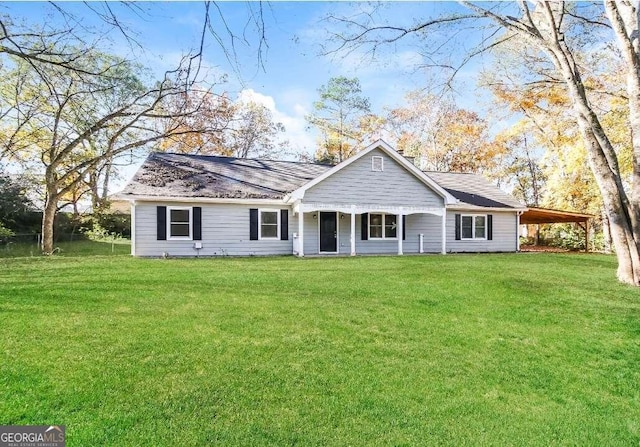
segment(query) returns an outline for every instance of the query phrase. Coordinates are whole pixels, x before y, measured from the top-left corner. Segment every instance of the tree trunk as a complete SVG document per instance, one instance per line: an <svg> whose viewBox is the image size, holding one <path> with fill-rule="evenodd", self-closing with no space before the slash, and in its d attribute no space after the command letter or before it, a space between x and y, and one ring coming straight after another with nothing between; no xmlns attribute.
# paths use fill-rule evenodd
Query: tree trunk
<svg viewBox="0 0 640 447"><path fill-rule="evenodd" d="M635 220L626 193L623 186L616 153L611 143L603 129L587 98L585 89L572 53L566 46L563 40L558 39L551 42L548 49L556 67L563 77L567 88L582 137L586 147L590 168L593 173L603 198L605 210L609 218L612 240L614 244L618 261L617 277L622 282L633 285L640 286L640 252L634 236L634 226Z"/></svg>
<svg viewBox="0 0 640 447"><path fill-rule="evenodd" d="M53 254L54 236L54 222L57 210L57 200L55 199L56 195L47 194L47 196L43 212L42 229L42 253L48 255Z"/></svg>
<svg viewBox="0 0 640 447"><path fill-rule="evenodd" d="M603 236L604 252L608 254L612 252L612 245L611 234L608 216L603 209L602 213L602 226Z"/></svg>
<svg viewBox="0 0 640 447"><path fill-rule="evenodd" d="M108 202L108 193L110 181L112 165L111 159L107 159L104 168L103 179L102 183L101 192L98 201L98 207L99 208L94 209L94 214L97 209L101 211L99 212L103 212L105 207L109 205Z"/></svg>
<svg viewBox="0 0 640 447"><path fill-rule="evenodd" d="M618 47L625 60L626 76L627 80L626 85L629 110L630 131L632 139L633 156L632 161L633 165L629 212L636 242L640 242L640 41L638 37L640 30L640 20L638 6L636 2L605 0L605 8L608 16L619 43Z"/></svg>
<svg viewBox="0 0 640 447"><path fill-rule="evenodd" d="M100 205L100 197L98 189L98 175L97 171L89 173L89 185L91 193L91 200L92 212L95 213L98 209Z"/></svg>
<svg viewBox="0 0 640 447"><path fill-rule="evenodd" d="M633 223L626 203L626 194L612 174L611 170L604 157L598 155L602 153L599 143L591 131L581 126L583 137L589 148L587 152L590 166L602 195L604 206L609 222L611 237L618 260L617 278L622 282L640 286L640 253L633 235Z"/></svg>

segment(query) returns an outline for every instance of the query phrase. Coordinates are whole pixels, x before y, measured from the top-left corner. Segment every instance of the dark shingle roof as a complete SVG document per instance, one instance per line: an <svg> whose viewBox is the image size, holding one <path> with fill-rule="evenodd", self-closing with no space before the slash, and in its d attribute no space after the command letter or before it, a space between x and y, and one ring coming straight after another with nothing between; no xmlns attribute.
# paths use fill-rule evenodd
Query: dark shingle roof
<svg viewBox="0 0 640 447"><path fill-rule="evenodd" d="M130 196L202 198L280 199L329 170L332 166L320 164L225 157L162 153L151 153L137 172L118 197L124 199ZM455 173L425 172L432 179L461 202L472 207L523 208L524 206L480 175Z"/></svg>
<svg viewBox="0 0 640 447"><path fill-rule="evenodd" d="M165 153L151 153L133 178L118 196L125 198L129 195L166 197L207 198L279 199L327 171L332 166L308 163L246 159L216 156L205 156Z"/></svg>
<svg viewBox="0 0 640 447"><path fill-rule="evenodd" d="M498 188L481 175L466 173L436 172L424 172L431 178L457 199L466 204L479 207L510 208L524 208L524 205L517 201L512 196Z"/></svg>

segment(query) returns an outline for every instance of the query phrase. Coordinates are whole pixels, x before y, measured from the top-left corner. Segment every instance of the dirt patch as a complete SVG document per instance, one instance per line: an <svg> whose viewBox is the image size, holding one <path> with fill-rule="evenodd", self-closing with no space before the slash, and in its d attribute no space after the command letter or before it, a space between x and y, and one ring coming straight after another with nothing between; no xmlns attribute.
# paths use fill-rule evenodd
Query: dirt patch
<svg viewBox="0 0 640 447"><path fill-rule="evenodd" d="M563 253L568 253L573 251L566 249L558 247L545 246L527 245L520 245L520 251L525 252L540 252Z"/></svg>

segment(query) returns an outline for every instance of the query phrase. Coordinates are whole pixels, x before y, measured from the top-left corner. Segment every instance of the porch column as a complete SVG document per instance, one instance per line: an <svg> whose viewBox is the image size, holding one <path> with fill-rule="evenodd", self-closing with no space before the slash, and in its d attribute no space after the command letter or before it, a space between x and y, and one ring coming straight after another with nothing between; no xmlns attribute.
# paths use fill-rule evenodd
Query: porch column
<svg viewBox="0 0 640 447"><path fill-rule="evenodd" d="M300 257L304 257L304 213L301 211L299 211L298 218L298 256Z"/></svg>
<svg viewBox="0 0 640 447"><path fill-rule="evenodd" d="M356 215L354 211L352 211L351 214L351 222L350 243L350 255L355 257L356 253L355 243L356 221Z"/></svg>
<svg viewBox="0 0 640 447"><path fill-rule="evenodd" d="M446 208L443 208L442 213L442 224L441 245L441 252L442 254L446 254Z"/></svg>
<svg viewBox="0 0 640 447"><path fill-rule="evenodd" d="M403 242L402 238L403 230L403 216L404 215L400 214L397 219L397 229L398 249L398 255L403 255Z"/></svg>

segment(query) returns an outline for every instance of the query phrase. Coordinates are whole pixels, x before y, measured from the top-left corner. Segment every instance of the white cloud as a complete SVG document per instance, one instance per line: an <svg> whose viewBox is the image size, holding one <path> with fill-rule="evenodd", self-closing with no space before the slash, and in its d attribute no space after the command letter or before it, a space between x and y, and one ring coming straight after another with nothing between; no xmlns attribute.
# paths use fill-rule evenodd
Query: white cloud
<svg viewBox="0 0 640 447"><path fill-rule="evenodd" d="M307 123L304 116L309 113L302 101L293 103L291 107L293 113L288 113L278 109L275 99L271 96L265 95L252 89L243 89L238 96L237 101L242 102L254 102L262 105L271 111L274 121L282 123L286 129L282 141L289 140L289 147L293 150L294 154L290 154L295 157L299 154L304 153L312 155L315 151L316 142L313 135L306 130ZM292 99L292 95L287 95L288 99ZM306 98L302 97L300 99L304 100Z"/></svg>

